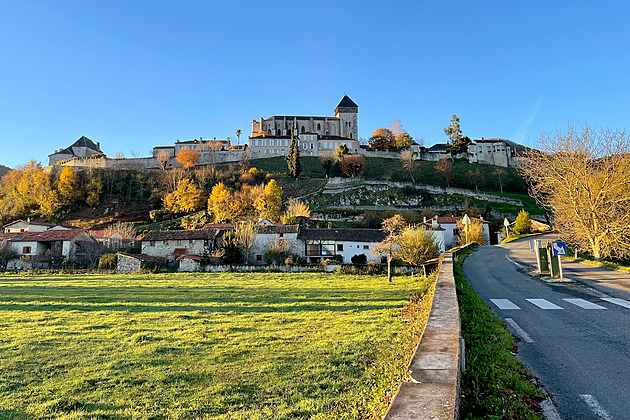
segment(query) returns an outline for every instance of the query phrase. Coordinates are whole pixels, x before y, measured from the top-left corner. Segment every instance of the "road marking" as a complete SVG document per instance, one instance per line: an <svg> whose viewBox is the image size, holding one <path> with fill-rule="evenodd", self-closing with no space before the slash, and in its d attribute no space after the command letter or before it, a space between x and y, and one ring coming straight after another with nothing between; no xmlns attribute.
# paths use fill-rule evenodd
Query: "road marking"
<svg viewBox="0 0 630 420"><path fill-rule="evenodd" d="M516 331L518 335L520 335L523 340L528 343L534 343L534 342L531 338L514 320L510 318L506 318L505 321Z"/></svg>
<svg viewBox="0 0 630 420"><path fill-rule="evenodd" d="M613 420L608 413L599 403L595 398L595 397L589 394L583 394L579 395L584 401L593 411L600 419L605 420Z"/></svg>
<svg viewBox="0 0 630 420"><path fill-rule="evenodd" d="M607 309L606 307L587 301L583 299L575 298L563 298L563 300L567 302L575 305L580 307L584 309Z"/></svg>
<svg viewBox="0 0 630 420"><path fill-rule="evenodd" d="M490 301L496 305L499 309L506 310L512 310L517 309L515 310L522 309L516 305L509 300L507 299L490 299Z"/></svg>
<svg viewBox="0 0 630 420"><path fill-rule="evenodd" d="M622 299L616 298L602 298L602 300L621 306L626 308L630 308L630 302L627 301Z"/></svg>
<svg viewBox="0 0 630 420"><path fill-rule="evenodd" d="M545 299L525 299L529 302L537 306L542 309L547 310L563 309L563 308L550 302Z"/></svg>
<svg viewBox="0 0 630 420"><path fill-rule="evenodd" d="M506 253L506 256L507 260L511 262L516 265L516 266L520 268L521 267L522 267L524 266L516 262L509 258L509 257Z"/></svg>
<svg viewBox="0 0 630 420"><path fill-rule="evenodd" d="M543 411L544 415L547 420L561 420L561 418L552 402L550 397L549 396L541 403L541 407Z"/></svg>

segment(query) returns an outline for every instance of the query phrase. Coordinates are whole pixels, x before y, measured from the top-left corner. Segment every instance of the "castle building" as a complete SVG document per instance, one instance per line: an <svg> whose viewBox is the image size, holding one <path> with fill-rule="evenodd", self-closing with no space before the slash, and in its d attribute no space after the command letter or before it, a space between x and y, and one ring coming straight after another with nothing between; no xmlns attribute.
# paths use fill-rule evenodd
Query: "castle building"
<svg viewBox="0 0 630 420"><path fill-rule="evenodd" d="M291 131L293 128L293 135L299 138L298 144L302 155L318 156L322 153L332 152L335 148L342 144L346 144L352 154L359 150L358 133L358 105L345 94L336 108L334 117L326 116L273 116L266 119L261 118L257 121L252 120L252 130L248 145L252 157L268 157L288 154L291 138Z"/></svg>
<svg viewBox="0 0 630 420"><path fill-rule="evenodd" d="M57 150L53 153L49 155L49 165L54 165L61 161L76 158L88 158L97 155L104 155L100 148L100 142L95 143L90 139L82 135L75 143L65 149Z"/></svg>

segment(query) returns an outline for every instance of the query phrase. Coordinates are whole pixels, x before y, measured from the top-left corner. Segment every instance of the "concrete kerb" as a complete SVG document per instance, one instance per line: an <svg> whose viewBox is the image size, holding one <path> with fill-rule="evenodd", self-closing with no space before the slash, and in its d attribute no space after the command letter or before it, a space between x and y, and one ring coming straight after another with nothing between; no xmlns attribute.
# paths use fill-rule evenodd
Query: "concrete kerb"
<svg viewBox="0 0 630 420"><path fill-rule="evenodd" d="M461 338L460 321L453 270L453 261L456 256L456 249L444 255L436 284L431 310L424 333L409 366L411 381L402 383L386 415L386 420L405 420L418 419L455 420L459 418L460 377L464 367L464 344Z"/></svg>

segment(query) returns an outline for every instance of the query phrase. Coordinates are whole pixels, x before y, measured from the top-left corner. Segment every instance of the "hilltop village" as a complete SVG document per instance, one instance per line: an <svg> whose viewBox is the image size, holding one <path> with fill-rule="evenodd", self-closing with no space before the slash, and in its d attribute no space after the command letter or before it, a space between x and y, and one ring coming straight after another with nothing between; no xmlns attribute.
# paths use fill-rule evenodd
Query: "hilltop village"
<svg viewBox="0 0 630 420"><path fill-rule="evenodd" d="M32 162L23 169L11 171L2 181L0 216L4 225L0 240L0 265L12 270L99 266L127 273L150 267L169 267L182 271L214 271L237 267L244 270L273 266L292 271L324 266L383 264L388 260L381 248L388 237L382 221L395 217L409 230L427 232L437 255L456 245L467 226L462 225L465 215L484 242L495 243L504 219L515 220L517 212L527 207L539 229L545 229L544 211L535 207L525 194L525 183L515 169L526 154L526 148L503 138L471 140L463 136L456 116L445 131L452 141L425 147L414 141L398 122L376 131L366 142L358 138L358 104L344 95L331 116L276 115L252 121L252 129L246 144L240 145L241 130L236 131L237 139L192 139L154 147L152 157L105 156L100 143L83 136L69 146L51 153L47 167ZM16 194L21 185L30 185L32 194Z"/></svg>

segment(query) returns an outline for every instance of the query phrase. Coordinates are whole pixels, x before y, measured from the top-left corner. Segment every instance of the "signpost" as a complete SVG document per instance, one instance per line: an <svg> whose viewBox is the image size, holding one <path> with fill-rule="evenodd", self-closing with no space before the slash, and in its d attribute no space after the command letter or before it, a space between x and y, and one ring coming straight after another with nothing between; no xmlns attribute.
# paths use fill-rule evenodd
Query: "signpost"
<svg viewBox="0 0 630 420"><path fill-rule="evenodd" d="M555 241L551 243L552 258L553 256L557 262L559 274L560 279L563 279L563 274L561 262L561 256L567 255L567 246L565 242L559 241Z"/></svg>
<svg viewBox="0 0 630 420"><path fill-rule="evenodd" d="M503 223L505 227L506 234L506 238L509 238L509 226L510 224L506 217L505 219L504 217L504 223Z"/></svg>
<svg viewBox="0 0 630 420"><path fill-rule="evenodd" d="M465 214L462 220L462 223L464 226L466 237L466 244L468 244L469 243L468 238L469 227L471 223L471 221L468 215L466 214Z"/></svg>

